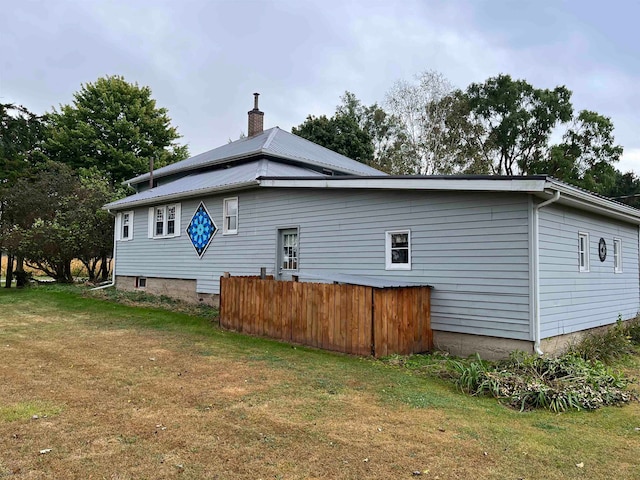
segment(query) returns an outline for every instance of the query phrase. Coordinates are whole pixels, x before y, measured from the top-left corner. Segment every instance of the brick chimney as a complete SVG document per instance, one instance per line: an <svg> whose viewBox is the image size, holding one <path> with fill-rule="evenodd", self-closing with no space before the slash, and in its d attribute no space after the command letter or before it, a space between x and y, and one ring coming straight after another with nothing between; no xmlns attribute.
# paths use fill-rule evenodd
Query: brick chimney
<svg viewBox="0 0 640 480"><path fill-rule="evenodd" d="M262 132L263 128L264 112L261 112L258 108L258 101L259 93L254 93L254 109L248 112L248 137L254 136Z"/></svg>

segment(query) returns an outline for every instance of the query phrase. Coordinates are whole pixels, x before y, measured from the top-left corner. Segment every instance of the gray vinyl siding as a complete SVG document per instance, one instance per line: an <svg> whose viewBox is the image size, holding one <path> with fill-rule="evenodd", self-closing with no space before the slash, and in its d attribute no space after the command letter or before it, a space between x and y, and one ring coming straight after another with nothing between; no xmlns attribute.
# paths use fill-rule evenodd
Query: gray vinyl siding
<svg viewBox="0 0 640 480"><path fill-rule="evenodd" d="M239 234L224 236L219 230L202 259L198 258L184 231L200 200L182 201L181 237L169 239L147 239L147 208L136 209L134 217L134 240L127 242L118 242L117 275L196 279L198 292L219 293L219 276L227 270L233 275L257 275L262 265L275 274L277 228L299 227L299 270L318 275L336 273L386 277L432 285L432 325L434 329L528 340L531 336L529 301L529 231L528 200L527 195L504 193L403 192L354 190L267 189L263 188L204 198L205 205L221 230L223 198L239 197ZM411 229L412 271L385 271L385 230Z"/></svg>
<svg viewBox="0 0 640 480"><path fill-rule="evenodd" d="M540 210L539 225L539 257L541 337L545 338L574 332L615 322L620 314L624 320L636 315L640 304L638 264L638 227L562 206L551 205ZM578 261L578 233L589 233L590 272L580 272ZM614 273L613 238L622 239L623 273ZM604 238L607 245L607 255L604 262L599 261L598 246L600 238Z"/></svg>

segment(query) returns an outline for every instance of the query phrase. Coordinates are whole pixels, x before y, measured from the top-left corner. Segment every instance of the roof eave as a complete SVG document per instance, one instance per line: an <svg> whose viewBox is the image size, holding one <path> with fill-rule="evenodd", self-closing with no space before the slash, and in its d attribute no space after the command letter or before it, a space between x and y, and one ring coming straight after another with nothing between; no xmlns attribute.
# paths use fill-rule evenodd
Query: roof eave
<svg viewBox="0 0 640 480"><path fill-rule="evenodd" d="M269 177L260 178L260 187L289 188L325 188L348 189L383 189L406 190L434 190L495 191L518 192L543 192L546 180L544 177L529 179L491 179L486 180L455 178L444 179L440 178L399 178L376 176L360 176L339 179L331 178L316 179Z"/></svg>
<svg viewBox="0 0 640 480"><path fill-rule="evenodd" d="M588 192L564 183L552 179L548 181L547 188L550 190L559 191L561 195L561 203L569 205L588 211L609 217L616 218L623 221L640 225L640 210Z"/></svg>
<svg viewBox="0 0 640 480"><path fill-rule="evenodd" d="M202 188L189 191L178 192L171 194L153 197L116 204L118 202L113 202L102 207L103 210L114 211L125 210L134 207L153 205L180 199L191 198L214 193L219 193L227 191L241 190L258 186L260 181L254 180L245 182L232 184L221 186Z"/></svg>

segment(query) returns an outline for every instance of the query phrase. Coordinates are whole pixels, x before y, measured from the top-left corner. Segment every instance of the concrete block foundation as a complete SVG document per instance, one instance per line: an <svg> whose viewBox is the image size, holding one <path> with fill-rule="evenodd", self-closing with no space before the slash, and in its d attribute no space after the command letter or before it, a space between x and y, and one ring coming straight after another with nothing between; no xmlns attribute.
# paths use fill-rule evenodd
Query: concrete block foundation
<svg viewBox="0 0 640 480"><path fill-rule="evenodd" d="M214 294L200 293L196 291L196 280L191 280L149 277L116 276L116 288L121 290L134 291L142 291L152 295L163 296L196 304L203 303L218 308L220 299L218 294ZM146 279L146 287L139 287L140 278Z"/></svg>
<svg viewBox="0 0 640 480"><path fill-rule="evenodd" d="M533 353L533 342L495 337L451 332L433 330L434 345L434 349L444 351L456 356L465 357L472 355L479 354L482 359L491 360L497 360L507 358L512 351L520 350L529 353Z"/></svg>

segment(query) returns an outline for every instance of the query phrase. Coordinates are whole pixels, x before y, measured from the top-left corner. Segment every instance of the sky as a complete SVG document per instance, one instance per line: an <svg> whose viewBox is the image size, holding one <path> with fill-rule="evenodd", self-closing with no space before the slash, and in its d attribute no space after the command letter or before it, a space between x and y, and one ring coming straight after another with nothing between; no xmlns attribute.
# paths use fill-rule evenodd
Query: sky
<svg viewBox="0 0 640 480"><path fill-rule="evenodd" d="M288 131L303 122L308 115L332 115L344 91L353 92L364 104L383 103L387 91L399 80L412 81L421 71L437 70L459 89L502 73L524 80L541 89L564 85L572 91L575 110L590 109L613 119L616 141L625 148L619 169L640 174L640 46L637 27L640 11L640 0L532 0L402 0L322 1L230 0L43 0L0 0L0 103L18 103L39 114L71 102L81 86L106 75L122 75L127 81L150 87L158 106L165 107L192 155L220 146L247 132L247 113L253 106L253 92L260 92L260 108L265 114L265 128L277 126Z"/></svg>

